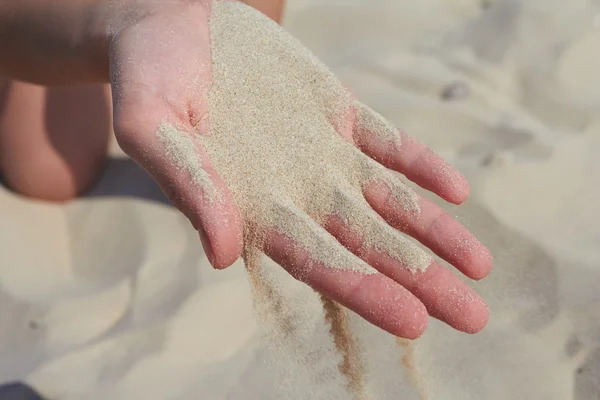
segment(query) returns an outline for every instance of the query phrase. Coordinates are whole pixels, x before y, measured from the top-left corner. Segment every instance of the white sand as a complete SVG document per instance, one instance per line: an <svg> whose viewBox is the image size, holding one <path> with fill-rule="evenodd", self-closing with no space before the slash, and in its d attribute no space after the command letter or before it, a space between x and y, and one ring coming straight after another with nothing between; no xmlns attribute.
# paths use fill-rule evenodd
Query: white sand
<svg viewBox="0 0 600 400"><path fill-rule="evenodd" d="M295 245L307 251L312 257L303 268L309 269L315 261L330 267L339 268L370 274L378 272L347 250L321 227L329 217L337 216L350 228L364 236L365 248L382 251L405 265L413 272L426 270L432 258L404 236L382 221L364 200L363 187L375 182L387 185L391 194L408 212L418 215L420 210L418 196L390 171L361 152L343 136L342 128L356 119L356 126L367 130L389 146L401 148L400 134L392 125L371 109L355 100L335 75L294 38L277 24L249 6L238 2L213 1L211 20L212 68L213 83L209 96L209 132L200 132L194 136L167 123L160 125L157 135L166 148L166 155L177 166L188 170L194 182L201 187L209 201L219 201L219 194L203 169L196 151L197 145L205 149L213 165L230 189L244 221L244 254L256 254L270 245L263 239L272 228L294 240Z"/></svg>
<svg viewBox="0 0 600 400"><path fill-rule="evenodd" d="M364 390L374 399L517 399L586 400L600 397L599 251L599 139L597 62L600 51L595 15L599 10L592 1L498 0L483 12L475 0L432 0L417 3L388 0L355 0L351 4L332 0L291 0L287 10L286 26L335 71L364 102L450 159L473 183L473 199L462 207L447 207L490 247L495 257L495 272L476 286L492 307L488 328L472 337L432 321L425 336L414 344L397 345L391 337L355 318L351 322L359 331L369 379ZM96 193L110 197L93 197L62 207L30 202L0 190L0 380L25 379L51 398L68 399L347 399L345 380L335 369L340 359L328 336L319 298L275 267L264 272L276 275L280 291L297 307L298 336L314 344L310 355L302 342L282 337L271 350L260 346L260 335L271 330L269 322L258 324L252 310L250 286L241 267L216 273L200 253L197 237L180 215L163 203L146 200L161 198L152 183L131 163L115 161ZM447 85L463 82L469 91L449 102L439 99Z"/></svg>

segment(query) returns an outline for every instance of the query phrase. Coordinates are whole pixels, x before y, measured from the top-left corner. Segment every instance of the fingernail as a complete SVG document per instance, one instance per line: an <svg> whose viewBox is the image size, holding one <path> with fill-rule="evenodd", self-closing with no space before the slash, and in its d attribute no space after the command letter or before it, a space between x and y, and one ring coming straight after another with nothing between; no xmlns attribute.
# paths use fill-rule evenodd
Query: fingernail
<svg viewBox="0 0 600 400"><path fill-rule="evenodd" d="M206 233L202 227L199 227L198 230L199 236L204 250L209 262L210 262L214 269L214 255L210 242Z"/></svg>

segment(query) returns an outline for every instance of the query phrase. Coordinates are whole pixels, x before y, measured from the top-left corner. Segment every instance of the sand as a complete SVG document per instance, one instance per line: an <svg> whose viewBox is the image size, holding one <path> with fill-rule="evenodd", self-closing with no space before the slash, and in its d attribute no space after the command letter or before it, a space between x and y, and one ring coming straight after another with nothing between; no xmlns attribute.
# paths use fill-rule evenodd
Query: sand
<svg viewBox="0 0 600 400"><path fill-rule="evenodd" d="M472 199L460 208L444 206L489 246L496 259L491 276L475 286L490 305L492 318L484 331L474 336L462 334L432 320L423 339L398 345L395 339L350 314L348 321L362 350L364 392L372 399L515 399L586 400L599 398L600 355L598 302L599 262L597 250L600 176L596 82L593 65L600 55L595 17L600 10L593 1L497 0L484 10L476 0L434 0L416 3L390 0L290 0L284 25L335 72L364 103L436 150L465 172L472 185ZM276 322L255 316L251 287L241 263L225 271L213 271L201 251L196 233L179 213L167 204L159 189L133 162L114 152L107 174L89 197L62 207L29 201L0 189L0 381L24 380L51 399L221 399L236 400L291 399L348 399L347 380L337 367L343 359L331 338L319 296L266 259L265 270L294 309L295 338L281 337L279 351L264 346L260 339ZM446 101L445 89L458 81L467 86L467 92Z"/></svg>
<svg viewBox="0 0 600 400"><path fill-rule="evenodd" d="M271 308L278 315L274 331L265 337L266 346L273 347L275 338L296 335L293 318L282 315L287 307L289 315L295 314L294 308L276 288L278 283L267 279L261 272L260 251L271 252L267 236L273 229L291 239L296 247L307 251L310 257L297 273L302 277L317 263L328 267L369 274L378 272L347 250L322 227L331 216L340 218L345 225L363 238L365 250L377 250L388 255L413 272L423 271L431 264L432 258L408 239L385 223L370 207L362 195L363 188L372 183L383 183L405 212L419 216L419 197L388 170L364 154L352 142L352 133L343 129L367 129L378 140L398 150L402 145L399 132L381 116L357 101L328 68L276 23L242 3L213 1L210 25L213 66L213 82L209 95L208 132L199 131L193 136L167 123L160 125L157 135L166 148L166 155L180 168L186 169L211 202L223 201L223 196L215 190L195 153L198 145L205 149L215 169L231 190L244 222L244 258L254 286L254 303L258 310ZM360 354L347 321L346 310L331 300L323 299L324 311L336 349L343 357L338 369L349 381L348 387L355 399L366 399Z"/></svg>
<svg viewBox="0 0 600 400"><path fill-rule="evenodd" d="M387 225L370 207L362 195L363 187L373 182L384 183L406 212L419 214L419 196L389 171L362 153L350 142L353 133L343 136L343 127L354 120L358 129L367 129L390 146L401 147L400 135L394 127L374 111L354 100L350 93L327 67L281 27L244 3L215 1L212 8L211 31L213 66L213 83L209 96L209 132L200 132L194 137L165 122L156 133L166 146L166 154L179 166L188 170L210 200L216 201L218 196L195 154L195 141L205 149L216 170L230 188L244 220L244 242L246 255L270 246L264 239L271 228L293 240L296 246L308 251L312 259L304 268L310 268L314 261L328 266L370 274L376 271L344 248L321 227L331 215L341 218L345 225L363 236L365 249L375 249L386 253L414 272L425 270L431 262L431 257L405 237Z"/></svg>

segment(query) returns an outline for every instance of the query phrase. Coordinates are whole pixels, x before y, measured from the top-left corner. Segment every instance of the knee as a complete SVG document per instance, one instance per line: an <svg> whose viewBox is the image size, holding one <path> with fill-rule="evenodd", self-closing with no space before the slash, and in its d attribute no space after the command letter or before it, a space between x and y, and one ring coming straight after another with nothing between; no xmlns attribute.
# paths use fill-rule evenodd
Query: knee
<svg viewBox="0 0 600 400"><path fill-rule="evenodd" d="M12 189L26 196L51 201L67 201L83 193L93 185L100 173L105 160L109 136L111 132L109 98L106 88L99 85L67 88L48 88L17 82L12 82L9 90L0 97L0 168L5 183Z"/></svg>
<svg viewBox="0 0 600 400"><path fill-rule="evenodd" d="M18 193L31 198L47 201L64 202L71 200L83 194L91 188L97 180L101 173L103 160L96 160L96 162L77 165L69 165L58 159L39 159L31 162L19 163L21 165L3 165L3 179L8 187Z"/></svg>

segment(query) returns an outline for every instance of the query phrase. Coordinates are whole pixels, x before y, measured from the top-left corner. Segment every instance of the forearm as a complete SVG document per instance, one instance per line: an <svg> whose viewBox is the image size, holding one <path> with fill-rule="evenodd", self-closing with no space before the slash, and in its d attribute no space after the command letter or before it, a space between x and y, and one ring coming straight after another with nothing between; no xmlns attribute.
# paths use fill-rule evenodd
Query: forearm
<svg viewBox="0 0 600 400"><path fill-rule="evenodd" d="M108 56L107 13L106 0L0 0L0 74L11 78L48 85L57 84L70 84L88 82L108 82Z"/></svg>

